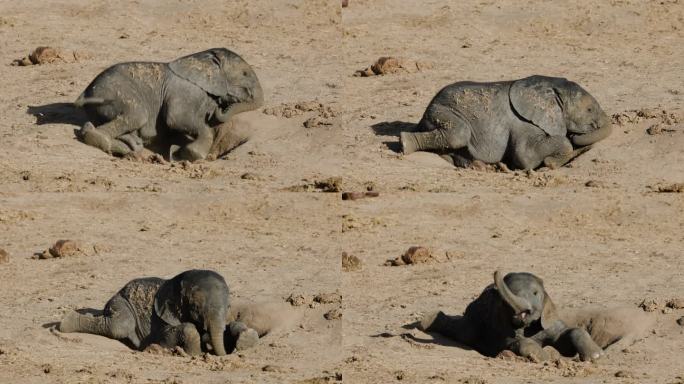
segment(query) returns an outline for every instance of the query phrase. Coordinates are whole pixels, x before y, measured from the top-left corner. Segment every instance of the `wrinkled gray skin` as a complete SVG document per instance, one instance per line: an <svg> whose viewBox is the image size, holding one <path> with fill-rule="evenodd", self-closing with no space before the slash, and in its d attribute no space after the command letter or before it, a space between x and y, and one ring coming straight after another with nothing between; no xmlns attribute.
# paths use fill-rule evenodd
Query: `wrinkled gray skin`
<svg viewBox="0 0 684 384"><path fill-rule="evenodd" d="M107 69L97 76L75 102L76 106L83 107L91 120L82 127L79 136L85 143L117 156L125 156L140 150L145 146L154 149L169 148L171 144L181 143L180 149L168 157L192 161L207 158L217 133L216 128L238 113L259 108L263 103L263 92L255 72L240 56L224 48L214 48L177 59L169 63L143 62L120 63Z"/></svg>
<svg viewBox="0 0 684 384"><path fill-rule="evenodd" d="M420 151L429 151L442 154L444 158L453 156L452 162L460 166L468 166L473 159L488 163L506 162L510 168L533 169L543 164L551 168L560 167L590 148L588 146L608 136L611 131L611 121L591 95L577 84L562 78L532 76L521 80L489 83L459 82L443 88L432 100L417 127L417 132L401 132L401 142L404 154Z"/></svg>
<svg viewBox="0 0 684 384"><path fill-rule="evenodd" d="M541 279L529 273L511 273L502 278L498 270L494 276L495 283L487 287L476 300L469 304L462 316L448 316L440 311L426 316L421 323L421 330L442 334L470 347L487 356L495 356L503 350L510 350L519 355L535 361L544 361L551 357L544 346L551 346L563 354L572 356L578 353L582 361L595 360L603 356L603 351L592 339L585 329L568 327L558 316L554 305L545 290Z"/></svg>
<svg viewBox="0 0 684 384"><path fill-rule="evenodd" d="M181 346L188 354L195 355L202 352L202 342L209 343L216 355L225 355L224 334L226 330L226 318L229 307L229 290L224 278L214 271L206 270L188 270L168 280L152 277L132 280L108 301L101 316L84 315L75 311L69 312L60 323L58 329L62 332L76 332L96 334L128 342L137 349L142 350L154 343L167 347ZM248 328L241 322L231 322L228 328L232 339L236 341L238 348L252 345L259 338L255 331Z"/></svg>

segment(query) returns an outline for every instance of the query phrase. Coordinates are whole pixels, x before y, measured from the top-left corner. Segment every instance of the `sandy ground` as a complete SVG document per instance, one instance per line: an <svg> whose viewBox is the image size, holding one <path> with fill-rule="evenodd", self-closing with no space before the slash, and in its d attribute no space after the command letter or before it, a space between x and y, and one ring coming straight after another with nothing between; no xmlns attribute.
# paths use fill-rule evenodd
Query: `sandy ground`
<svg viewBox="0 0 684 384"><path fill-rule="evenodd" d="M646 339L595 364L569 361L557 365L487 358L406 326L436 308L456 315L490 282L494 268L539 274L558 307L621 305L635 307L644 299L684 298L684 193L660 193L658 188L684 182L684 4L677 0L552 1L429 1L352 0L344 11L333 0L225 1L103 1L68 0L46 2L0 1L0 138L0 247L10 253L10 263L0 264L0 382L224 382L237 383L330 382L371 383L395 381L425 383L598 382L684 383L684 329L674 322L684 311L657 308L657 324ZM225 46L241 54L257 70L266 94L266 108L317 100L335 116L323 118L326 124L306 129L302 122L318 114L314 111L287 117L254 111L240 116L239 123L254 133L252 139L220 161L195 164L154 164L115 159L75 140L74 132L83 117L64 104L73 101L97 73L113 63L132 60L164 61L215 46ZM581 83L617 121L613 135L567 167L553 171L502 173L455 169L434 155L423 153L402 156L396 152L398 132L416 123L436 90L454 81L514 79L532 74L563 76ZM214 268L226 277L236 298L283 301L289 296L341 292L343 319L326 320L323 315L341 304L311 304L294 308L303 316L296 326L265 338L255 349L222 358L207 355L196 358L136 352L116 341L97 336L51 332L49 327L71 308L99 307L128 280L142 276L171 276L187 268ZM364 78L352 74L388 54L433 64L422 71ZM9 64L42 44L78 53L76 59L20 68ZM431 248L436 255L451 254L449 261L394 268L382 265L415 244ZM98 249L85 255L44 261L31 258L59 239L75 239ZM357 201L342 201L339 193L324 193L311 185L330 177L340 177L343 190L358 191L372 184L381 196ZM343 251L361 258L362 269L343 273L339 263Z"/></svg>

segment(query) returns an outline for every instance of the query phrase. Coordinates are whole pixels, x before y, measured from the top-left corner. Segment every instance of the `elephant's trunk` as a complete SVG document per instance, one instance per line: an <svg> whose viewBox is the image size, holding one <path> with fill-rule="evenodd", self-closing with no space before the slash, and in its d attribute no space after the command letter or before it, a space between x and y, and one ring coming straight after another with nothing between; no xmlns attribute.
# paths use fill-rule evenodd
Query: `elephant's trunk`
<svg viewBox="0 0 684 384"><path fill-rule="evenodd" d="M409 154L418 151L429 151L442 150L450 148L443 132L439 130L433 130L426 132L401 132L400 138L403 154Z"/></svg>
<svg viewBox="0 0 684 384"><path fill-rule="evenodd" d="M216 355L221 356L226 355L224 343L225 320L216 318L211 321L208 328L211 343L214 351Z"/></svg>
<svg viewBox="0 0 684 384"><path fill-rule="evenodd" d="M601 126L597 129L591 132L585 134L574 136L572 138L572 143L576 146L586 146L594 143L604 139L610 135L612 131L612 124L607 118Z"/></svg>
<svg viewBox="0 0 684 384"><path fill-rule="evenodd" d="M501 272L497 270L494 274L494 279L495 285L500 295L508 305L512 308L516 315L531 311L531 307L530 303L526 300L512 293L504 281Z"/></svg>
<svg viewBox="0 0 684 384"><path fill-rule="evenodd" d="M254 87L249 89L236 87L235 92L229 92L228 98L232 100L225 100L229 102L228 107L224 109L220 108L216 108L215 115L216 119L221 122L226 122L235 115L242 112L254 110L261 107L264 102L263 90L258 84ZM243 101L231 102L236 99Z"/></svg>

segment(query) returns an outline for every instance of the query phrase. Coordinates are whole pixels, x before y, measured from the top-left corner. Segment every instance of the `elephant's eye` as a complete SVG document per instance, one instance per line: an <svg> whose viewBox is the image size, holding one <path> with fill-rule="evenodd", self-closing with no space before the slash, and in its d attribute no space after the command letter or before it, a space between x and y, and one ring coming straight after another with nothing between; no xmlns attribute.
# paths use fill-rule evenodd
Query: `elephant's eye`
<svg viewBox="0 0 684 384"><path fill-rule="evenodd" d="M537 296L538 295L538 291L534 291L533 294L533 295Z"/></svg>
<svg viewBox="0 0 684 384"><path fill-rule="evenodd" d="M248 75L249 74L245 71L243 71L243 76L247 77Z"/></svg>
<svg viewBox="0 0 684 384"><path fill-rule="evenodd" d="M588 112L592 112L592 108L590 106L587 110Z"/></svg>

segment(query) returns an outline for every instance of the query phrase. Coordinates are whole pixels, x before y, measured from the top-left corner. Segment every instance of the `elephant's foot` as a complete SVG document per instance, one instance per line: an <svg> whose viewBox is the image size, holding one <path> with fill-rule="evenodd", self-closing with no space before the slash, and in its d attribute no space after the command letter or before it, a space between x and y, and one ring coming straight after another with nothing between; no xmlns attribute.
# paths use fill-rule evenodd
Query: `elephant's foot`
<svg viewBox="0 0 684 384"><path fill-rule="evenodd" d="M543 349L541 345L534 341L529 339L522 339L514 349L520 356L527 358L536 363L546 361L550 359L549 353Z"/></svg>
<svg viewBox="0 0 684 384"><path fill-rule="evenodd" d="M402 153L406 155L418 151L418 144L416 140L415 134L411 132L400 132L400 141L402 149Z"/></svg>
<svg viewBox="0 0 684 384"><path fill-rule="evenodd" d="M190 145L183 147L179 147L175 145L172 145L170 151L170 156L169 154L170 161L179 161L186 160L192 162L205 159L207 155L206 152L199 150L195 148Z"/></svg>
<svg viewBox="0 0 684 384"><path fill-rule="evenodd" d="M81 314L75 311L70 311L60 322L57 329L61 332L66 333L80 332L80 321Z"/></svg>
<svg viewBox="0 0 684 384"><path fill-rule="evenodd" d="M242 331L238 336L236 341L235 350L238 351L242 351L254 347L257 343L259 339L258 333L254 329L248 328Z"/></svg>
<svg viewBox="0 0 684 384"><path fill-rule="evenodd" d="M602 348L597 345L586 330L581 328L577 328L570 330L570 335L569 335L579 354L580 359L583 361L595 361L606 355Z"/></svg>
<svg viewBox="0 0 684 384"><path fill-rule="evenodd" d="M81 129L79 133L84 143L91 146L98 148L107 153L112 153L112 139L105 134L101 132L90 122L86 122Z"/></svg>
<svg viewBox="0 0 684 384"><path fill-rule="evenodd" d="M575 158L588 151L592 146L590 145L585 147L579 148L567 153L557 154L550 156L546 157L543 161L545 166L549 167L551 169L555 169L559 168L568 163Z"/></svg>

